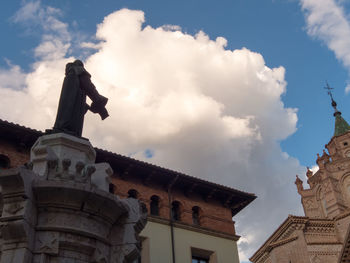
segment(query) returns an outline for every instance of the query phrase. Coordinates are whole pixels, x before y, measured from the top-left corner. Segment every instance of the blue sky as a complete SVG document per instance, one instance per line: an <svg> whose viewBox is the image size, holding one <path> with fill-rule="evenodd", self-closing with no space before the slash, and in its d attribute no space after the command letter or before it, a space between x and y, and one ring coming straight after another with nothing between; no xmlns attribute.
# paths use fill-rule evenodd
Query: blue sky
<svg viewBox="0 0 350 263"><path fill-rule="evenodd" d="M70 57L86 59L92 76L99 76L97 61L101 62L100 68L104 68L103 50L115 51L117 60L124 61L119 66L125 71L125 79L114 79L124 90L113 90L113 86L102 91L117 96L132 89L134 84L129 79L138 79L137 85L166 85L167 81L134 73L132 67L126 71L128 56L137 64L137 59L127 50L114 50L112 45L125 45L117 37L128 39L128 33L123 32L122 18L112 17L104 22L104 18L123 8L142 11L145 17L140 34L147 39L148 53L157 52L161 49L167 57L167 48L162 45L170 38L168 31L180 31L179 36L195 38L168 52L188 50L182 61L186 60L194 51L190 49L201 42L205 49L219 37L225 38L228 43L215 51L208 50L208 55L199 56L183 65L173 57L167 58L182 67L189 67L188 73L203 78L212 71L215 76L202 83L198 80L193 82L193 93L199 88L208 89L202 93L209 99L205 103L215 102L211 112L203 105L203 114L207 116L218 111L223 123L216 125L195 121L201 118L202 101L196 109L179 117L168 111L155 119L160 128L147 134L149 121L143 122L148 115L138 114L137 100L130 101L130 112L115 108L115 123L122 123L124 128L102 123L90 116L88 120L105 129L105 137L100 130L87 127L86 133L92 141L99 146L211 180L217 180L210 167L197 169L204 162L212 162L214 167L220 167L223 176L218 179L220 183L256 193L260 200L248 208L237 222L239 233L248 237L239 245L242 261L251 255L288 213L301 213L298 197L293 184L296 173L304 172L305 166L314 166L317 152L320 153L333 134L334 122L330 100L323 88L326 81L334 88L333 95L345 119L350 120L348 98L345 90L349 82L349 68L348 57L350 53L349 36L349 5L343 1L327 0L279 0L195 1L107 1L80 1L54 0L50 1L8 1L0 4L0 30L4 36L0 44L0 92L3 107L7 98L28 103L30 94L42 94L38 87L41 78L48 85L57 81L47 76L62 76L50 61L62 66ZM240 56L261 54L268 69L283 67L286 73L266 73L262 79L268 78L285 92L280 90L274 95L260 98L272 108L267 111L253 109L262 94L268 94L268 86L259 82L249 83L239 79L240 74L246 74L238 69L229 72L237 72L237 78L226 82L225 75L217 78L223 70L216 72L214 66L204 75L188 65L200 62L204 64L217 54L228 55L224 51L241 50L247 48ZM47 101L43 98L35 102L48 115L40 120L29 121L24 115L4 108L0 117L38 129L49 128L56 105L52 98ZM294 199L289 204L282 203L284 211L271 213L274 218L267 228L257 221L251 220L249 228L241 223L246 218L253 218L260 209L266 211L276 206L266 204L272 199L267 195L269 191L281 191L275 195L284 195L283 200ZM216 142L190 164L186 163L182 153L187 150L193 156L203 149L208 139ZM260 184L255 174L257 170L277 184L271 189ZM61 43L69 45L57 54L51 49L37 48L44 43ZM130 48L140 52L140 63L150 58L144 56L142 43L130 42ZM222 124L229 125L230 136L219 136L217 131L210 131L210 127L220 128ZM230 101L219 97L230 85L234 87L235 94ZM162 89L148 89L144 94L160 96L158 101L162 101ZM104 39L96 38L97 25L103 23ZM254 227L266 229L258 237L252 235ZM204 33L212 42L194 37L200 31ZM160 67L150 72L161 76L167 76ZM81 48L82 43L101 44L94 48ZM229 177L236 168L242 176ZM166 63L159 60L149 61L147 65ZM153 42L160 47L152 49L152 36L158 38ZM123 117L129 114L138 116L131 120ZM186 99L189 95L182 90L180 97ZM137 17L133 13L126 12L125 17ZM177 26L167 31L163 25ZM31 116L35 116L35 108L30 106ZM138 123L143 123L143 130L136 127ZM298 109L293 113L288 114L288 109ZM113 19L119 23L112 29ZM156 28L164 30L157 36ZM214 158L220 153L225 158ZM203 88L210 82L212 88ZM173 78L172 83L183 80ZM115 133L120 136L120 140L114 138ZM109 101L112 113L113 100ZM33 15L29 16L31 3ZM12 91L24 91L20 95ZM105 69L101 74L109 75ZM97 84L103 82L96 77ZM182 144L190 148L177 147ZM215 90L216 84L222 88ZM46 69L48 75L42 75ZM239 156L248 156L239 160ZM123 71L116 70L116 75Z"/></svg>
<svg viewBox="0 0 350 263"><path fill-rule="evenodd" d="M151 3L142 1L80 1L58 1L43 2L62 10L62 18L72 25L73 29L88 38L96 32L96 24L100 23L105 16L112 12L121 8L139 9L144 11L146 15L146 23L154 27L170 24L181 26L182 30L191 34L202 30L214 40L218 35L226 38L228 42L227 49L234 49L244 47L263 55L266 63L269 67L283 66L286 70L287 92L283 95L282 99L286 106L298 109L298 131L282 142L283 149L291 155L297 157L303 165L313 166L315 160L316 152L321 152L321 148L332 137L333 125L332 110L329 103L329 99L323 89L326 79L334 89L334 95L345 118L350 117L347 113L346 97L344 91L349 78L347 70L322 41L307 35L304 16L299 1L287 0L259 0L220 1L220 4L214 4L210 1L152 1ZM29 33L23 26L13 23L11 18L20 7L22 1L11 1L11 3L2 4L0 12L2 18L0 22L0 29L6 36L1 43L1 55L0 66L6 66L6 59L27 69L34 60L32 49L40 42L40 30L31 29Z"/></svg>

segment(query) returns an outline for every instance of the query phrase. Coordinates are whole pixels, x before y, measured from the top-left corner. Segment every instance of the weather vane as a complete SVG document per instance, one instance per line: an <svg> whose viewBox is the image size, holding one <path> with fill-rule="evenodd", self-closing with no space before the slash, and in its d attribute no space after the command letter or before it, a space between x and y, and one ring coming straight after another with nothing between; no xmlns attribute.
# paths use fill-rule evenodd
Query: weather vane
<svg viewBox="0 0 350 263"><path fill-rule="evenodd" d="M331 90L335 89L333 88L331 88L328 83L326 80L326 87L323 88L329 91L327 92L328 94L331 98L332 102L334 101Z"/></svg>
<svg viewBox="0 0 350 263"><path fill-rule="evenodd" d="M335 89L333 88L331 88L328 83L326 80L326 87L323 88L329 91L327 92L328 94L331 98L332 104L331 104L335 111L336 112L338 112L337 108L335 107L337 107L337 103L334 101L333 96L331 90Z"/></svg>

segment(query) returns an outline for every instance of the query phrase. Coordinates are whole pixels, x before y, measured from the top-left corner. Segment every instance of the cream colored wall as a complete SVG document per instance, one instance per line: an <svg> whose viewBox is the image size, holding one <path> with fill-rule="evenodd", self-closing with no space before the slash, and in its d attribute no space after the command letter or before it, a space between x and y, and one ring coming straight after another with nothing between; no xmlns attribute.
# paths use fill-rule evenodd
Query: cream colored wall
<svg viewBox="0 0 350 263"><path fill-rule="evenodd" d="M180 228L174 228L175 249L176 263L191 263L191 247L216 252L210 259L210 263L239 263L237 245L235 241L208 235ZM148 246L150 251L150 263L172 263L171 243L170 226L165 225L149 221L143 231L141 232L141 236L148 238L149 244ZM149 262L143 260L147 263Z"/></svg>
<svg viewBox="0 0 350 263"><path fill-rule="evenodd" d="M152 222L148 221L145 227L139 235L148 239L148 244L149 252L149 259L142 258L142 263L172 263L172 253L171 242L170 227L166 225ZM145 251L141 254L145 255Z"/></svg>

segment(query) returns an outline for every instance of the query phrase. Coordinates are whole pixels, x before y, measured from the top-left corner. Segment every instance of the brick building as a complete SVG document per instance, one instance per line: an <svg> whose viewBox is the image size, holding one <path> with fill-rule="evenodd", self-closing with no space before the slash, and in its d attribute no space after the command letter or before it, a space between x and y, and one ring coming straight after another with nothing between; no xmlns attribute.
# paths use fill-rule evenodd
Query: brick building
<svg viewBox="0 0 350 263"><path fill-rule="evenodd" d="M337 263L350 262L350 256L349 252L350 244L350 139L350 125L342 118L341 113L337 110L335 101L332 100L332 106L334 107L335 127L334 135L326 146L328 153L324 150L322 156L317 154L317 163L319 170L314 174L308 169L306 173L308 188L304 190L303 181L297 176L295 183L299 194L300 194L305 216L289 216L256 252L250 259L253 263Z"/></svg>
<svg viewBox="0 0 350 263"><path fill-rule="evenodd" d="M122 197L129 197L138 198L146 204L149 214L147 227L141 232L142 240L142 257L138 260L144 263L176 263L190 262L195 263L217 262L222 263L230 262L235 263L239 262L236 242L239 238L235 231L233 217L257 197L253 194L247 193L190 176L104 150L95 148L97 154L96 162L109 162L114 172L111 180L110 191ZM0 119L0 169L5 169L22 165L28 161L31 147L42 132L4 121Z"/></svg>

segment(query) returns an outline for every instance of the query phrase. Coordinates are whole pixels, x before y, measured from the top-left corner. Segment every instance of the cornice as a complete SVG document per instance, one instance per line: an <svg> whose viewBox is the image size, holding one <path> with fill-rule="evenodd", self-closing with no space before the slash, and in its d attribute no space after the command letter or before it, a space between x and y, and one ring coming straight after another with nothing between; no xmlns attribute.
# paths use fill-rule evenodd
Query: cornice
<svg viewBox="0 0 350 263"><path fill-rule="evenodd" d="M202 226L197 226L188 224L181 222L173 222L173 226L179 228L204 234L207 235L218 237L235 241L238 241L240 237L239 235L235 235L229 234L219 231L206 228ZM171 222L170 220L154 216L148 216L148 221L165 225L169 225L170 227Z"/></svg>
<svg viewBox="0 0 350 263"><path fill-rule="evenodd" d="M294 230L303 228L308 221L309 219L308 217L298 216L289 215L286 219L265 242L253 255L249 260L254 262L254 261L261 257L263 254L272 249L271 246L274 242L278 242L278 238L279 238L285 234L283 240L289 240L288 237ZM293 224L296 228L290 228ZM287 229L289 231L286 233Z"/></svg>
<svg viewBox="0 0 350 263"><path fill-rule="evenodd" d="M343 213L335 217L334 220L337 221L342 219L350 215L350 210L349 210L347 211L346 211Z"/></svg>
<svg viewBox="0 0 350 263"><path fill-rule="evenodd" d="M310 242L306 244L311 245L326 245L324 244L331 245L342 245L342 243L338 241L332 241L334 242L330 241L326 241L328 242Z"/></svg>
<svg viewBox="0 0 350 263"><path fill-rule="evenodd" d="M296 237L289 237L293 231L300 229L304 229L312 233L313 232L318 230L322 230L322 232L327 233L334 231L335 226L334 219L324 219L312 218L301 216L297 216L289 215L288 217L275 231L267 240L254 254L250 259L250 260L254 262L267 252L271 251L274 247L279 246L292 241L296 239ZM282 238L282 241L277 239Z"/></svg>
<svg viewBox="0 0 350 263"><path fill-rule="evenodd" d="M292 237L281 240L274 242L273 242L268 246L268 250L270 251L274 248L285 244L293 241L299 238L297 237L299 236L296 236Z"/></svg>

